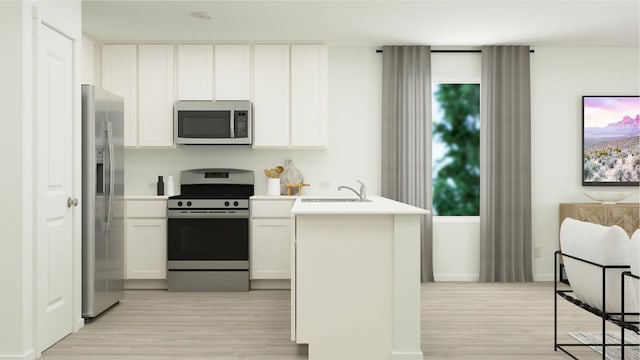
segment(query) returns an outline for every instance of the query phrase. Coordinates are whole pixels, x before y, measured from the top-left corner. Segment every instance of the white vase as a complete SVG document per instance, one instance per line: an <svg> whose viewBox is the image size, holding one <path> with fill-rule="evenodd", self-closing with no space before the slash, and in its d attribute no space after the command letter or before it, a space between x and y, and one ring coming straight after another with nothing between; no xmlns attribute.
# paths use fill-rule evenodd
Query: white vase
<svg viewBox="0 0 640 360"><path fill-rule="evenodd" d="M278 178L268 178L267 191L267 195L273 196L277 196L280 195L280 179Z"/></svg>

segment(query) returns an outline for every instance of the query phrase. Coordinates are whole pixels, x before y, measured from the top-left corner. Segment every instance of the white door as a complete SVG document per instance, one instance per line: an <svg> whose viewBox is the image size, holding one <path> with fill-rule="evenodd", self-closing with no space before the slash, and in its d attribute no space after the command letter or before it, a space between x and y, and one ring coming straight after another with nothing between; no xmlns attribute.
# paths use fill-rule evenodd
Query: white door
<svg viewBox="0 0 640 360"><path fill-rule="evenodd" d="M37 37L37 78L36 143L35 147L36 161L36 245L37 257L36 261L37 301L37 339L39 353L72 332L72 251L73 237L72 228L74 207L68 207L68 198L72 197L72 144L73 122L73 49L71 40L44 25L39 25Z"/></svg>

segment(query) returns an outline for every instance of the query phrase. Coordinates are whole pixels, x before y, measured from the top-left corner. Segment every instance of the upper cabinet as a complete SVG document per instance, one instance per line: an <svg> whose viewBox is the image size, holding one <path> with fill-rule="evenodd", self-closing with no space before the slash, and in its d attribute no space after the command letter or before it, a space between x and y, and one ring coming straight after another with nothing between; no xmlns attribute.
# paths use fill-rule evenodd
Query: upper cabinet
<svg viewBox="0 0 640 360"><path fill-rule="evenodd" d="M328 54L326 46L318 45L291 45L291 147L327 147L328 143L327 133L328 117L327 113L328 83Z"/></svg>
<svg viewBox="0 0 640 360"><path fill-rule="evenodd" d="M128 147L136 147L138 142L137 133L137 120L138 109L137 100L138 96L137 85L137 45L116 45L106 44L102 46L102 87L106 90L110 91L124 98L124 115L125 133L124 144Z"/></svg>
<svg viewBox="0 0 640 360"><path fill-rule="evenodd" d="M328 118L327 114L328 82L328 58L327 47L323 45L256 45L254 49L254 148L325 148L328 144L327 136Z"/></svg>
<svg viewBox="0 0 640 360"><path fill-rule="evenodd" d="M222 45L215 45L215 71L215 100L250 100L250 45L238 45L224 44Z"/></svg>
<svg viewBox="0 0 640 360"><path fill-rule="evenodd" d="M138 95L139 103L138 146L143 147L170 147L174 146L173 127L173 108L175 100L174 93L174 45L139 45L139 90Z"/></svg>
<svg viewBox="0 0 640 360"><path fill-rule="evenodd" d="M254 147L289 147L290 141L289 96L289 45L255 45L254 50L254 97L253 101L254 111Z"/></svg>
<svg viewBox="0 0 640 360"><path fill-rule="evenodd" d="M174 92L174 60L173 45L120 45L104 44L102 48L102 87L124 98L125 143L125 147L173 147L173 114Z"/></svg>
<svg viewBox="0 0 640 360"><path fill-rule="evenodd" d="M215 45L181 44L177 45L161 44L103 44L101 61L102 87L125 98L125 146L130 148L163 147L174 147L173 107L176 100L253 100L254 148L326 148L328 144L328 51L325 45L256 44L252 46L247 44L219 44Z"/></svg>
<svg viewBox="0 0 640 360"><path fill-rule="evenodd" d="M177 95L179 100L213 100L213 45L178 45L177 49L178 53L177 61L178 75L178 88Z"/></svg>

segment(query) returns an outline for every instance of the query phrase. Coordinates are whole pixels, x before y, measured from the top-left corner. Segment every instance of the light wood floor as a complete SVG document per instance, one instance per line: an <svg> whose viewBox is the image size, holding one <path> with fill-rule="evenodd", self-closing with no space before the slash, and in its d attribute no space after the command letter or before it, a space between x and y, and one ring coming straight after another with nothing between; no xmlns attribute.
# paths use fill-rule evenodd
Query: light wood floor
<svg viewBox="0 0 640 360"><path fill-rule="evenodd" d="M89 360L125 359L129 360L198 359L219 360L244 359L274 360L307 359L306 346L296 345L289 340L289 290L261 290L244 293L171 293L164 291L126 291L122 302L77 332L70 335L43 353L42 359ZM503 284L467 283L432 283L422 285L422 348L425 359L463 359L496 360L570 359L566 355L553 351L553 283ZM560 319L559 330L561 342L571 342L567 331L600 329L598 319L559 298ZM598 359L597 354L589 349L575 352L583 359Z"/></svg>

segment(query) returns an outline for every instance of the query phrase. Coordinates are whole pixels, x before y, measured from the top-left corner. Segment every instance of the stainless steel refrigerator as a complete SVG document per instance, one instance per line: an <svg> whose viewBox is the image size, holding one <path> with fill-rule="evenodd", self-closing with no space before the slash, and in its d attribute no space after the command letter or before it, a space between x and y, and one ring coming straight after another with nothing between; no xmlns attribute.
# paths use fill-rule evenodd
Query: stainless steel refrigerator
<svg viewBox="0 0 640 360"><path fill-rule="evenodd" d="M83 135L82 146L82 242L83 264L82 282L83 286L82 305L82 316L88 318L95 317L119 301L123 297L124 281L124 113L124 100L120 96L91 85L82 85L82 131Z"/></svg>

